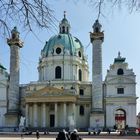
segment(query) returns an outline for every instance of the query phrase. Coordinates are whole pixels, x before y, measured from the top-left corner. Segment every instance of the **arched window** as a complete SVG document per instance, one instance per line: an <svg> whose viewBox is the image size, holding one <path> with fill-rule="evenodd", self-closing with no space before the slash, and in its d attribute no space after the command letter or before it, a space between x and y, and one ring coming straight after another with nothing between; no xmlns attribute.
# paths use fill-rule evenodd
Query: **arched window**
<svg viewBox="0 0 140 140"><path fill-rule="evenodd" d="M81 52L79 50L78 55L80 58L81 56Z"/></svg>
<svg viewBox="0 0 140 140"><path fill-rule="evenodd" d="M99 33L99 28L97 26L95 29L96 34L98 31Z"/></svg>
<svg viewBox="0 0 140 140"><path fill-rule="evenodd" d="M123 69L119 68L117 72L117 75L123 75L124 73Z"/></svg>
<svg viewBox="0 0 140 140"><path fill-rule="evenodd" d="M80 115L84 115L84 106L81 105L80 108L79 113Z"/></svg>
<svg viewBox="0 0 140 140"><path fill-rule="evenodd" d="M55 69L55 77L56 79L60 79L61 77L61 67L59 66L58 65Z"/></svg>
<svg viewBox="0 0 140 140"><path fill-rule="evenodd" d="M67 26L67 33L69 33L69 28Z"/></svg>
<svg viewBox="0 0 140 140"><path fill-rule="evenodd" d="M62 26L62 33L65 33L65 26Z"/></svg>
<svg viewBox="0 0 140 140"><path fill-rule="evenodd" d="M82 89L79 90L79 95L82 96L84 95L84 90Z"/></svg>
<svg viewBox="0 0 140 140"><path fill-rule="evenodd" d="M80 68L79 71L79 81L82 81L82 72Z"/></svg>

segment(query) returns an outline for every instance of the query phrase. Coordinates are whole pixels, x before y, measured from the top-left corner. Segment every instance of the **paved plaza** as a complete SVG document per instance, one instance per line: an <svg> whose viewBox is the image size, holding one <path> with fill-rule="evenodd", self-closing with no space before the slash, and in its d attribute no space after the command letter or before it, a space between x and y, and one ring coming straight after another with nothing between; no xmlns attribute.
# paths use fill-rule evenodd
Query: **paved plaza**
<svg viewBox="0 0 140 140"><path fill-rule="evenodd" d="M136 140L140 140L140 136L91 136L85 135L87 136L81 136L82 138L82 140L99 140L97 139L104 140L119 140L117 139L122 140L130 140L128 139ZM35 135L25 135L22 137L19 135L0 135L0 140L37 140L37 139ZM38 140L56 140L56 136L47 136L41 135L39 139Z"/></svg>

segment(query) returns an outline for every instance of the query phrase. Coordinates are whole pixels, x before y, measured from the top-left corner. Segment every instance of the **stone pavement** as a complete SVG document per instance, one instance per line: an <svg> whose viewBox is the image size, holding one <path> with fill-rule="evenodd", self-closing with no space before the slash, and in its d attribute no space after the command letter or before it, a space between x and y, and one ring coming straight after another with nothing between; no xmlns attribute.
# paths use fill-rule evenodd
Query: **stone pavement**
<svg viewBox="0 0 140 140"><path fill-rule="evenodd" d="M99 140L97 139L104 140L119 140L117 139L122 140L130 140L128 139L136 140L140 140L140 136L117 136L119 135L113 136L115 135L106 136L100 135L102 136L93 136L93 135L91 136L85 135L80 137L82 137L82 140ZM0 140L37 140L37 139L35 135L25 135L22 137L19 135L0 135ZM56 140L56 136L54 135L39 135L41 136L38 140Z"/></svg>
<svg viewBox="0 0 140 140"><path fill-rule="evenodd" d="M0 140L38 140L34 137L27 137L23 138L17 137L0 137ZM99 140L97 139L104 140L117 140L119 139L117 138L108 138L110 139L106 138L83 138L83 140ZM120 138L119 140L126 140L130 139L135 140L140 140L140 138ZM41 139L37 139L40 140L55 140L55 138L39 138Z"/></svg>
<svg viewBox="0 0 140 140"><path fill-rule="evenodd" d="M118 132L111 132L110 136L107 132L101 132L101 134L99 135L92 135L94 134L88 135L88 132L78 132L80 136L82 139L83 140L99 140L97 139L104 140L118 140L116 139L122 140L126 140L131 139L136 140L140 140L140 136L136 135L138 136L120 136ZM0 132L0 140L37 140L35 132L34 131L32 135L23 135L21 138L21 132ZM40 139L38 139L39 140L56 140L56 139L58 132L50 132L50 133L46 135L45 136L43 132L40 132Z"/></svg>

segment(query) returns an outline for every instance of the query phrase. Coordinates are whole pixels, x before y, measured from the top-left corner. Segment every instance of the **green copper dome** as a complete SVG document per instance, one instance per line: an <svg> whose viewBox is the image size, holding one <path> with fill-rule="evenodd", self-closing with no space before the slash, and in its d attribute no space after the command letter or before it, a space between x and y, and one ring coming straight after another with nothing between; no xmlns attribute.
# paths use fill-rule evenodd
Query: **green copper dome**
<svg viewBox="0 0 140 140"><path fill-rule="evenodd" d="M83 50L83 46L78 38L74 37L70 34L60 34L56 35L50 38L48 42L47 41L42 51L43 55L44 56L48 56L48 55L50 51L53 55L54 49L54 47L59 46L63 46L64 53L67 51L69 51L70 55L76 55L76 52L80 49L82 48Z"/></svg>
<svg viewBox="0 0 140 140"><path fill-rule="evenodd" d="M63 55L67 54L66 53L70 55L76 55L79 50L82 54L83 52L83 46L78 38L74 37L69 33L70 29L70 25L67 19L66 18L65 11L64 13L64 17L61 21L59 25L59 34L52 37L47 41L41 53L43 57L47 57L50 53L51 54L53 55L56 48L60 47L63 51Z"/></svg>

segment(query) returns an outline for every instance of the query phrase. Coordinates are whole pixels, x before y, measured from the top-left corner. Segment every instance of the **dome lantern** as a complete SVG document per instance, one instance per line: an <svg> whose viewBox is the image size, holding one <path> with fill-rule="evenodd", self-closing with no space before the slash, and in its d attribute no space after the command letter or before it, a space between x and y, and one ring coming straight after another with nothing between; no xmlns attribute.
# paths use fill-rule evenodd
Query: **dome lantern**
<svg viewBox="0 0 140 140"><path fill-rule="evenodd" d="M66 11L64 11L64 17L61 21L59 26L59 30L61 31L58 31L62 34L68 34L70 30L70 25L67 19L66 18Z"/></svg>

